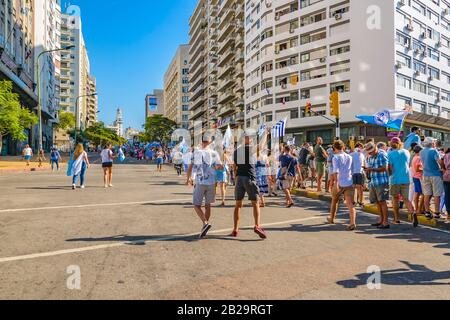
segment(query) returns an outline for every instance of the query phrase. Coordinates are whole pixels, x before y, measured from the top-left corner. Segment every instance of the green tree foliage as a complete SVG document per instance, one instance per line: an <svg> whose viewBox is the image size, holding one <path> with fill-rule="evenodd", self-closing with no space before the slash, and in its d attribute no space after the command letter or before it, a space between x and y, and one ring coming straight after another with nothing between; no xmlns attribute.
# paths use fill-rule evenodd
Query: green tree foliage
<svg viewBox="0 0 450 320"><path fill-rule="evenodd" d="M123 144L127 141L123 138L118 136L112 129L106 128L103 122L98 122L84 130L83 135L85 138L95 145L98 146L102 145L110 141L112 144L119 145Z"/></svg>
<svg viewBox="0 0 450 320"><path fill-rule="evenodd" d="M172 134L176 127L176 123L173 121L161 115L154 115L147 118L146 123L144 126L145 130L144 137L145 142L152 142L156 141L161 142L168 142Z"/></svg>
<svg viewBox="0 0 450 320"><path fill-rule="evenodd" d="M11 81L0 81L0 151L2 148L2 139L4 135L10 135L15 140L24 140L27 138L24 132L25 129L30 128L38 122L38 117L28 109L21 106L18 94L12 92L13 85Z"/></svg>
<svg viewBox="0 0 450 320"><path fill-rule="evenodd" d="M55 127L58 129L69 131L74 129L76 124L76 121L74 113L61 111L59 113L59 122Z"/></svg>

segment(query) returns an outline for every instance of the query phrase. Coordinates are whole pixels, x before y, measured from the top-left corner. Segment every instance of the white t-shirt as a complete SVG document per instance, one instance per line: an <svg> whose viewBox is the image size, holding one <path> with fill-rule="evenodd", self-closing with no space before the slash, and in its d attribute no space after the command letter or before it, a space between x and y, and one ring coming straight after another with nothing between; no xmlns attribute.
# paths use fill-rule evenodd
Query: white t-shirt
<svg viewBox="0 0 450 320"><path fill-rule="evenodd" d="M208 148L209 149L196 149L193 154L192 161L194 167L193 169L195 173L196 181L196 185L214 185L216 181L215 178L216 171L214 166L222 164L219 154L215 151Z"/></svg>
<svg viewBox="0 0 450 320"><path fill-rule="evenodd" d="M24 151L24 156L31 156L32 154L32 149L30 148L25 148Z"/></svg>
<svg viewBox="0 0 450 320"><path fill-rule="evenodd" d="M101 153L102 164L103 163L109 163L114 161L111 158L113 154L113 152L111 150L107 149L103 149Z"/></svg>
<svg viewBox="0 0 450 320"><path fill-rule="evenodd" d="M365 158L363 153L362 152L354 151L354 152L350 154L352 158L352 173L355 174L359 174L363 173L363 168L362 168Z"/></svg>

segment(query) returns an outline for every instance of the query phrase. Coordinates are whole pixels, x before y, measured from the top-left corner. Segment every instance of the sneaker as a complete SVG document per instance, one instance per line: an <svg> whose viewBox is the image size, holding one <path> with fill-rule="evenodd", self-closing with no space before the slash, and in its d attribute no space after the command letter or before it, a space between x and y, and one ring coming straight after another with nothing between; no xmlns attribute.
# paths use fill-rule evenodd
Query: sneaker
<svg viewBox="0 0 450 320"><path fill-rule="evenodd" d="M437 219L441 219L442 218L440 213L438 214L437 212L435 215L434 213L434 218Z"/></svg>
<svg viewBox="0 0 450 320"><path fill-rule="evenodd" d="M263 229L260 227L256 227L255 226L254 231L261 239L266 239L267 237L266 233L265 233L264 229Z"/></svg>
<svg viewBox="0 0 450 320"><path fill-rule="evenodd" d="M202 238L206 237L207 234L212 227L210 224L207 224L203 226L201 233L199 237Z"/></svg>
<svg viewBox="0 0 450 320"><path fill-rule="evenodd" d="M85 189L85 186L83 185L82 184L81 189Z"/></svg>
<svg viewBox="0 0 450 320"><path fill-rule="evenodd" d="M430 212L426 212L425 215L426 218L430 220L433 218L432 214Z"/></svg>
<svg viewBox="0 0 450 320"><path fill-rule="evenodd" d="M76 185L74 183L72 186L72 190L76 190Z"/></svg>
<svg viewBox="0 0 450 320"><path fill-rule="evenodd" d="M109 187L111 188L115 187L111 184L109 184Z"/></svg>

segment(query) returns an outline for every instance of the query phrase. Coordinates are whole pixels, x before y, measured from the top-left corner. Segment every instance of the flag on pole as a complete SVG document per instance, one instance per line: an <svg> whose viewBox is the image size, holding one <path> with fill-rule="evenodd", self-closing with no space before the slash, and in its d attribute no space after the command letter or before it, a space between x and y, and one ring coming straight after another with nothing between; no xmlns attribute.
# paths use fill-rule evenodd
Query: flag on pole
<svg viewBox="0 0 450 320"><path fill-rule="evenodd" d="M225 133L222 143L224 149L228 149L231 146L232 142L232 132L229 124L228 127Z"/></svg>
<svg viewBox="0 0 450 320"><path fill-rule="evenodd" d="M285 136L286 131L286 127L287 119L285 119L278 122L272 127L272 131L271 133L273 138L280 138Z"/></svg>
<svg viewBox="0 0 450 320"><path fill-rule="evenodd" d="M258 134L260 137L264 135L262 134L264 134L267 127L267 125L263 123L264 124L261 124L259 129Z"/></svg>
<svg viewBox="0 0 450 320"><path fill-rule="evenodd" d="M295 146L295 141L296 141L295 137L293 138L288 139L287 144L289 146Z"/></svg>
<svg viewBox="0 0 450 320"><path fill-rule="evenodd" d="M355 117L361 120L367 124L371 124L381 126L392 129L396 131L401 131L405 119L409 112L404 110L400 111L394 110L386 110L379 112L372 116L365 116L359 115Z"/></svg>

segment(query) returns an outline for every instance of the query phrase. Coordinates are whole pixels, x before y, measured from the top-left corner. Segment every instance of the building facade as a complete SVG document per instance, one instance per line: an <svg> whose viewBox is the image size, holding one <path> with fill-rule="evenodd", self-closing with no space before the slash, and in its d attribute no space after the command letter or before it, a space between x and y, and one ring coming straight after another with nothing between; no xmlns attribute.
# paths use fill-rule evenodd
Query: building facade
<svg viewBox="0 0 450 320"><path fill-rule="evenodd" d="M123 124L123 114L121 109L119 107L116 112L116 119L111 125L106 128L108 128L114 131L118 136L123 137L124 137Z"/></svg>
<svg viewBox="0 0 450 320"><path fill-rule="evenodd" d="M81 17L61 14L61 47L75 46L71 49L61 51L60 102L60 109L64 112L70 112L75 115L77 128L84 129L95 121L90 119L96 119L97 105L97 97L88 97L89 94L95 93L96 84L94 79L90 74L90 64L87 50L82 31L82 22ZM69 135L64 130L55 130L55 146L62 148L70 143Z"/></svg>
<svg viewBox="0 0 450 320"><path fill-rule="evenodd" d="M35 2L27 1L3 1L0 5L0 80L5 80L12 81L14 92L18 94L22 105L31 110L36 111L37 103L37 96L35 93L35 69L34 67L35 55L34 33L33 35L35 14L34 8ZM37 148L38 144L37 126L33 129L27 129L26 133L28 137L25 141L15 141L8 135L3 137L3 146L0 154L5 155L15 155L20 154L22 148L27 143Z"/></svg>
<svg viewBox="0 0 450 320"><path fill-rule="evenodd" d="M164 90L159 89L155 89L154 91L153 89L153 94L150 94L146 95L145 104L145 115L146 119L154 115L164 115L165 113L164 94Z"/></svg>
<svg viewBox="0 0 450 320"><path fill-rule="evenodd" d="M53 144L53 125L58 123L58 118L60 95L61 55L59 51L42 54L39 60L40 65L39 76L40 88L36 87L36 94L39 95L38 90L40 90L40 101L42 117L42 130L43 148L48 152ZM54 50L61 48L61 8L58 0L36 0L34 8L35 17L34 22L34 36L35 48L34 61L36 67L38 64L38 57L43 51ZM38 71L36 68L35 73L36 80L38 75Z"/></svg>
<svg viewBox="0 0 450 320"><path fill-rule="evenodd" d="M406 130L413 125L423 126L427 133L445 141L449 139L449 87L450 28L447 2L441 1L400 0L396 1L350 0L305 0L299 1L263 0L251 0L246 3L245 40L245 85L246 127L257 127L260 122L272 123L284 118L288 119L288 135L296 137L298 142L313 141L320 135L329 143L335 136L335 125L321 115L330 117L330 93L340 91L342 139L364 140L370 137L384 139L388 134L384 128L366 125L358 121L354 116L361 114L369 115L387 109L404 109L406 104L414 107L414 113L407 118ZM309 102L312 106L313 114L306 114L305 109Z"/></svg>
<svg viewBox="0 0 450 320"><path fill-rule="evenodd" d="M181 45L178 49L164 76L164 111L166 117L176 122L178 127L188 129L189 127L189 101L190 97L189 90L189 45Z"/></svg>

